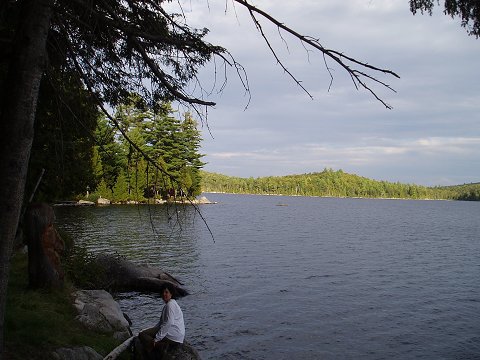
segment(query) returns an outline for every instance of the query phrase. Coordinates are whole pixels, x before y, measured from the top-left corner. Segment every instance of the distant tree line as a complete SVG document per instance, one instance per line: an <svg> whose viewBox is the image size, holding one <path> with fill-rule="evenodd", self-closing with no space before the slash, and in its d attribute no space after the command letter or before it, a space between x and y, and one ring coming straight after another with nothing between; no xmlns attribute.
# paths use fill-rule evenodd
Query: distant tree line
<svg viewBox="0 0 480 360"><path fill-rule="evenodd" d="M346 173L341 170L324 169L322 172L305 174L273 177L249 178L232 177L214 173L202 172L202 189L206 192L222 192L242 194L265 194L311 196L340 197L383 198L412 199L439 199L462 200L480 200L480 183L467 185L443 187L428 187L411 184L393 183L385 181L378 181L355 175Z"/></svg>

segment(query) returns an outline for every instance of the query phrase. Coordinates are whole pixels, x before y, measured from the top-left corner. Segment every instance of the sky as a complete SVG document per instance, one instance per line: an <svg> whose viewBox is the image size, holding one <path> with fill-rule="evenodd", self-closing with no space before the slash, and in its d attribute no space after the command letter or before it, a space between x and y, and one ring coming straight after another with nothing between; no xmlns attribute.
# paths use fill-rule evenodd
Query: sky
<svg viewBox="0 0 480 360"><path fill-rule="evenodd" d="M388 109L365 90L356 88L344 70L327 60L333 79L332 84L322 55L301 45L299 41L261 19L262 26L285 67L297 78L313 97L309 97L280 67L257 30L245 8L228 0L189 0L181 3L189 24L210 29L207 41L226 48L245 69L250 91L246 93L234 68L226 70L226 88L219 92L224 73L220 61L205 67L199 75L203 90L212 92L208 98L218 104L208 111L208 123L201 127L203 140L201 149L206 163L204 170L232 176L247 177L277 176L317 172L330 168L378 180L432 186L480 182L480 78L478 70L480 55L480 40L468 35L458 19L453 19L443 14L441 5L436 7L432 16L410 13L408 0L297 0L255 0L250 2L298 32L318 39L324 47L333 49L367 63L394 71L400 78L378 74L378 78L392 87L396 92L371 84L378 96L393 108Z"/></svg>

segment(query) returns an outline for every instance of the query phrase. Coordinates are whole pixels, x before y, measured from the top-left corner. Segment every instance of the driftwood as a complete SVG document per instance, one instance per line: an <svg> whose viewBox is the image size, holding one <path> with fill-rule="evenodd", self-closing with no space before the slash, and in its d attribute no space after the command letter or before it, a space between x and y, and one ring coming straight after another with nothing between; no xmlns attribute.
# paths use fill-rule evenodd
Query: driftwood
<svg viewBox="0 0 480 360"><path fill-rule="evenodd" d="M121 344L109 353L104 359L105 360L114 360L118 358L123 352L129 348L136 337L132 336L126 340Z"/></svg>
<svg viewBox="0 0 480 360"><path fill-rule="evenodd" d="M61 261L60 257L64 250L64 243L54 227L54 213L52 207L43 203L30 205L25 215L25 224L26 242L28 246L28 264L29 286L32 288L58 288L63 286L64 273L61 266Z"/></svg>
<svg viewBox="0 0 480 360"><path fill-rule="evenodd" d="M160 292L166 283L170 283L175 287L178 296L184 296L188 295L188 291L182 287L183 284L171 275L159 269L148 266L134 264L134 263L118 256L102 255L98 255L95 260L96 266L101 268L109 282L108 287L110 290L119 291Z"/></svg>

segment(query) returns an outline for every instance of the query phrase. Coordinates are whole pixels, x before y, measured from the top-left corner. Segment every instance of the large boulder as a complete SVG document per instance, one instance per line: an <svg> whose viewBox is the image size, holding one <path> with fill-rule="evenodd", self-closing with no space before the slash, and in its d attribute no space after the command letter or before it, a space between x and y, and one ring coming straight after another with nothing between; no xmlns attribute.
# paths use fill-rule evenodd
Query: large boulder
<svg viewBox="0 0 480 360"><path fill-rule="evenodd" d="M101 197L97 199L97 204L100 205L110 205L111 203L112 202L108 199L102 198Z"/></svg>
<svg viewBox="0 0 480 360"><path fill-rule="evenodd" d="M109 290L118 291L160 292L164 284L169 283L175 287L178 296L184 296L188 295L188 291L183 288L183 284L174 277L160 269L149 266L142 265L138 265L124 258L118 256L104 255L97 255L95 262L95 266L99 268L105 279L108 279L108 284L105 284Z"/></svg>
<svg viewBox="0 0 480 360"><path fill-rule="evenodd" d="M201 196L194 200L194 203L199 204L216 204L216 202L212 202L205 197L206 196Z"/></svg>
<svg viewBox="0 0 480 360"><path fill-rule="evenodd" d="M191 345L185 341L182 345L175 348L166 353L162 360L201 360L200 356L197 350ZM155 357L149 357L144 350L141 342L137 336L134 340L134 358L138 360L150 360Z"/></svg>
<svg viewBox="0 0 480 360"><path fill-rule="evenodd" d="M103 290L81 290L74 292L74 305L79 314L76 318L88 329L103 333L113 334L114 338L120 341L128 339L131 335L130 324L122 312L119 305L107 291Z"/></svg>
<svg viewBox="0 0 480 360"><path fill-rule="evenodd" d="M136 360L155 360L159 355L152 352L148 353L137 336L132 336L110 352L103 360L115 360L128 349L128 351L132 351L132 358ZM168 351L162 358L162 360L200 360L201 358L197 350L186 341L181 345Z"/></svg>

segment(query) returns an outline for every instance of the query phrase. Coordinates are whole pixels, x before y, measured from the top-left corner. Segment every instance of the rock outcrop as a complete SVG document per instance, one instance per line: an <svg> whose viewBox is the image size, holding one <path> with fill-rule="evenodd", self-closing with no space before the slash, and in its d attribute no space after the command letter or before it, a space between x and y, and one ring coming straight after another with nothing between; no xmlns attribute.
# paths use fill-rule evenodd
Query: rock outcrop
<svg viewBox="0 0 480 360"><path fill-rule="evenodd" d="M84 200L79 200L77 204L80 206L94 206L95 204L95 202Z"/></svg>
<svg viewBox="0 0 480 360"><path fill-rule="evenodd" d="M109 282L108 289L115 291L128 291L151 292L160 292L165 283L169 283L173 285L177 291L177 295L182 296L188 295L188 291L182 287L182 283L169 274L157 268L136 264L123 258L117 256L103 255L98 255L95 260L96 266L101 269L105 277Z"/></svg>
<svg viewBox="0 0 480 360"><path fill-rule="evenodd" d="M107 199L103 198L102 199L101 197L97 199L97 204L100 205L110 205L111 203L111 201Z"/></svg>
<svg viewBox="0 0 480 360"><path fill-rule="evenodd" d="M124 341L131 336L130 325L124 314L122 312L119 305L107 291L103 290L79 290L74 293L74 305L79 314L76 318L88 329L104 333L113 334L114 338L120 341Z"/></svg>
<svg viewBox="0 0 480 360"><path fill-rule="evenodd" d="M212 202L205 197L206 196L202 196L194 200L194 203L199 204L216 204L216 202Z"/></svg>
<svg viewBox="0 0 480 360"><path fill-rule="evenodd" d="M184 342L181 346L176 347L175 349L171 350L165 354L162 360L199 360L201 359L199 354L188 342ZM134 338L134 358L140 360L151 360L146 354L138 337Z"/></svg>

